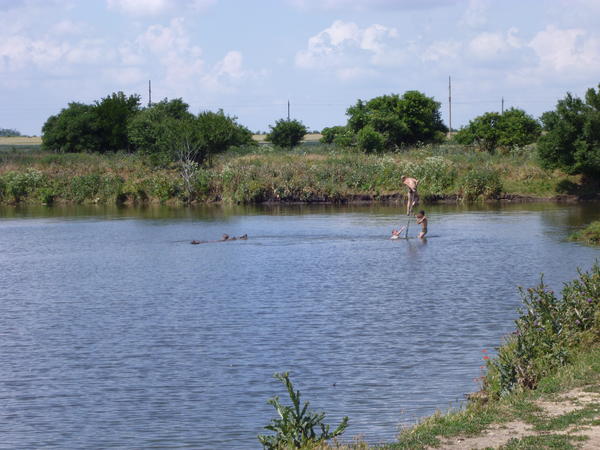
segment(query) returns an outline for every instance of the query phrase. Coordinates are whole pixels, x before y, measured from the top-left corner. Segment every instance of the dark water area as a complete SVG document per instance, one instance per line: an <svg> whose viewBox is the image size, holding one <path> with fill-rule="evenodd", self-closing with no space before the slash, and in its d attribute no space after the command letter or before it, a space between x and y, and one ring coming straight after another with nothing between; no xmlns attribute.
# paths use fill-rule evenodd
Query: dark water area
<svg viewBox="0 0 600 450"><path fill-rule="evenodd" d="M516 287L537 285L541 277L556 290L600 257L600 251L565 240L574 229L600 218L599 204L563 205L549 204L463 206L444 205L428 207L429 237L425 242L414 238L419 228L411 222L408 240L389 241L390 229L407 223L398 206L305 206L174 209L165 208L123 209L97 207L0 209L0 448L261 448L256 437L276 414L266 400L276 394L287 400L282 384L272 378L274 372L290 371L293 382L315 409L327 412L326 422L336 425L344 414L351 418L345 439L361 434L369 442L393 441L400 425L461 403L465 393L477 390L484 348L491 352L512 329L520 299ZM249 236L249 240L190 245L190 240L218 240L222 233Z"/></svg>

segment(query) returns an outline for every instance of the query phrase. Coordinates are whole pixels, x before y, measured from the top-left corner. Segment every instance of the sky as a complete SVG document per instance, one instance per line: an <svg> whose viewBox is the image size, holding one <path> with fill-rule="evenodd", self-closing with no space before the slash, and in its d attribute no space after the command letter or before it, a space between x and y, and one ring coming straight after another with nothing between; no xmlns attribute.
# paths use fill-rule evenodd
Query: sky
<svg viewBox="0 0 600 450"><path fill-rule="evenodd" d="M346 109L360 99L366 100L380 95L418 90L440 102L443 121L449 125L449 76L452 81L452 128L458 128L484 112L501 110L501 106L522 108L535 117L551 109L568 92L580 96L600 83L600 0L78 0L0 0L0 128L12 128L28 135L39 135L45 120L72 102L92 103L117 91L140 95L144 105L149 101L148 84L151 79L153 100L183 98L193 112L222 109L253 131L266 131L279 119L287 117L287 103L289 99L291 117L302 121L311 131L346 123Z"/></svg>

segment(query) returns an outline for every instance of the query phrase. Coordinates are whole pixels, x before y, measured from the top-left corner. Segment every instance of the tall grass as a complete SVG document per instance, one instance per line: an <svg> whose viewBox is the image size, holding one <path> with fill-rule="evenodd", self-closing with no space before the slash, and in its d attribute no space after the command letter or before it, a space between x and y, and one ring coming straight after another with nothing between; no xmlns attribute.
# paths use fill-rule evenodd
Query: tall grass
<svg viewBox="0 0 600 450"><path fill-rule="evenodd" d="M302 145L291 151L282 151L268 144L233 149L214 158L211 166L199 169L192 180L192 193L184 189L176 164L158 166L147 157L123 153L111 154L59 154L36 151L15 151L0 152L0 201L4 203L33 202L169 202L182 203L191 199L196 202L254 203L267 201L282 202L341 202L358 198L375 200L401 197L406 191L399 178L404 174L420 179L420 197L426 201L447 198L469 201L498 197L504 193L538 196L554 196L556 185L566 178L561 174L544 171L536 163L533 150L503 155L492 155L449 144L419 147L381 155L365 155L354 150L316 143Z"/></svg>

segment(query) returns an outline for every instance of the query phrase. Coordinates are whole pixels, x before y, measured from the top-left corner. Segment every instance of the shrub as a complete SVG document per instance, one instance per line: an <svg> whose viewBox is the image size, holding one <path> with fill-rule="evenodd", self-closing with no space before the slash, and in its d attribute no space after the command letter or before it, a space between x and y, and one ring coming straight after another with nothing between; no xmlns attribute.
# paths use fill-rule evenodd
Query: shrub
<svg viewBox="0 0 600 450"><path fill-rule="evenodd" d="M136 95L127 97L121 92L117 92L90 105L75 102L71 103L57 115L49 117L42 128L42 145L44 149L63 152L81 152L86 151L103 153L109 151L125 150L129 148L129 143L127 135L127 123L139 110L140 97Z"/></svg>
<svg viewBox="0 0 600 450"><path fill-rule="evenodd" d="M492 169L472 169L464 175L461 181L461 189L463 200L473 200L480 197L487 198L493 198L498 197L501 193L503 188L500 179L499 173Z"/></svg>
<svg viewBox="0 0 600 450"><path fill-rule="evenodd" d="M547 168L559 168L571 174L581 174L592 176L600 174L600 84L597 91L590 87L586 93L585 102L578 98L568 93L564 99L559 100L555 110L543 114L541 118L545 133L540 139L538 145L538 153L543 166Z"/></svg>
<svg viewBox="0 0 600 450"><path fill-rule="evenodd" d="M320 142L326 144L332 144L337 136L341 134L344 134L347 130L345 126L336 126L332 127L328 127L324 128L321 132L322 138L321 136Z"/></svg>
<svg viewBox="0 0 600 450"><path fill-rule="evenodd" d="M307 133L307 127L298 120L287 120L281 119L276 122L274 126L269 126L271 130L269 134L266 136L266 140L278 147L291 149L299 144Z"/></svg>
<svg viewBox="0 0 600 450"><path fill-rule="evenodd" d="M360 130L357 134L356 138L358 147L366 153L376 153L381 152L384 148L385 140L384 136L380 133L374 130L371 125L367 125Z"/></svg>
<svg viewBox="0 0 600 450"><path fill-rule="evenodd" d="M258 435L258 439L265 449L304 448L317 445L342 434L346 429L348 422L348 417L344 417L336 429L330 433L330 426L323 423L326 413L315 413L309 410L309 402L305 402L302 409L300 403L300 391L294 391L292 383L289 378L288 372L280 374L275 374L274 377L284 383L293 406L282 406L277 396L267 401L277 410L279 418L272 420L270 425L265 426L265 429L275 432L275 436ZM315 428L320 429L320 434L315 430Z"/></svg>
<svg viewBox="0 0 600 450"><path fill-rule="evenodd" d="M541 131L541 127L537 121L520 109L511 108L502 114L494 112L489 112L477 117L469 122L467 126L460 129L454 138L459 144L468 145L474 144L478 146L480 150L492 153L498 148L502 148L508 151L520 147L527 145L536 141L540 135Z"/></svg>
<svg viewBox="0 0 600 450"><path fill-rule="evenodd" d="M515 321L516 330L499 349L497 357L488 363L488 373L484 381L484 386L489 393L495 396L505 395L519 388L534 389L537 385L539 380L569 362L577 348L588 339L588 332L592 332L596 340L599 333L600 318L597 312L600 301L600 266L596 263L590 272L579 272L579 278L564 286L561 299L541 281L537 287L521 291L524 306L520 311L520 317Z"/></svg>
<svg viewBox="0 0 600 450"><path fill-rule="evenodd" d="M580 241L592 245L600 245L600 221L595 221L590 224L585 228L579 231L572 234L568 239L575 241Z"/></svg>
<svg viewBox="0 0 600 450"><path fill-rule="evenodd" d="M380 96L366 102L359 100L347 110L348 122L348 128L355 133L369 125L384 137L385 147L389 149L407 145L412 145L422 142L435 142L442 139L447 129L442 123L440 111L441 104L417 91L407 91L401 97L396 94Z"/></svg>

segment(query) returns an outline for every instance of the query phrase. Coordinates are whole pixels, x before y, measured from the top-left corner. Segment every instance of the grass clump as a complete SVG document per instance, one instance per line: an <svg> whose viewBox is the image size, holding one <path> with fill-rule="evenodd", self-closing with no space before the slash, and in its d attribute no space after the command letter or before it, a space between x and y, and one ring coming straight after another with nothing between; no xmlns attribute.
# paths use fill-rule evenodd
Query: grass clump
<svg viewBox="0 0 600 450"><path fill-rule="evenodd" d="M595 221L590 224L585 228L579 231L572 234L569 238L570 240L575 241L581 242L590 245L600 245L600 221Z"/></svg>

